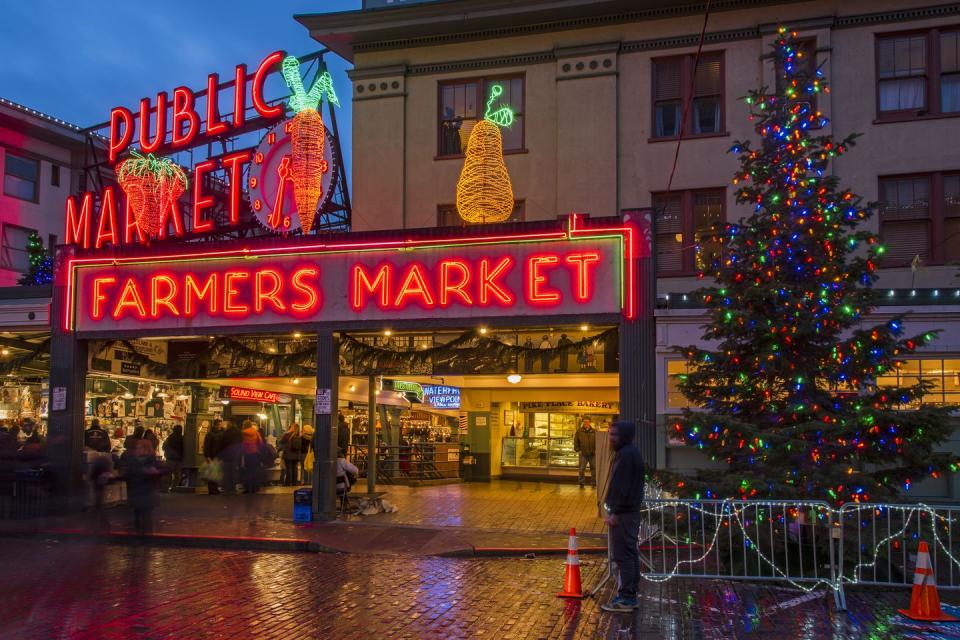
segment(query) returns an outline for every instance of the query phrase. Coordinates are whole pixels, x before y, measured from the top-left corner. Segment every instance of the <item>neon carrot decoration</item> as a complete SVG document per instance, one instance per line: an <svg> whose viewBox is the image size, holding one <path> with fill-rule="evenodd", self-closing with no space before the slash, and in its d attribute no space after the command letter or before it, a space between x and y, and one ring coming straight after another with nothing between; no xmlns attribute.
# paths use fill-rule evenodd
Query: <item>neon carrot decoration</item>
<svg viewBox="0 0 960 640"><path fill-rule="evenodd" d="M309 92L305 91L299 68L299 60L294 56L287 56L282 63L282 74L292 93L288 103L295 114L290 122L291 145L292 149L290 177L294 184L294 197L303 232L308 233L312 230L318 203L322 194L322 176L330 169L324 157L325 129L321 115L317 110L321 98L325 93L330 104L340 107L333 86L329 72L323 71L315 81Z"/></svg>
<svg viewBox="0 0 960 640"><path fill-rule="evenodd" d="M509 219L514 207L514 199L510 177L503 159L502 137L499 128L510 126L514 120L514 113L508 105L493 111L491 106L503 92L503 86L496 84L491 87L484 118L475 124L469 136L464 165L457 184L456 204L460 217L469 223L500 222Z"/></svg>
<svg viewBox="0 0 960 640"><path fill-rule="evenodd" d="M168 158L158 158L151 154L144 156L133 150L131 156L120 164L116 171L117 180L127 197L130 207L134 214L136 224L148 238L154 238L159 235L164 214L187 189L188 180L184 170Z"/></svg>

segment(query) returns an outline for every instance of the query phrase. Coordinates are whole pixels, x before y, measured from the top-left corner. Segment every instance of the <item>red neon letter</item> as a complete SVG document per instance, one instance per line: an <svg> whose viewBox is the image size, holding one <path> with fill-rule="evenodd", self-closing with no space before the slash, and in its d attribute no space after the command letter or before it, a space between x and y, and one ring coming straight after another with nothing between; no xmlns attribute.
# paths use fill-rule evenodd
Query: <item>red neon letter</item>
<svg viewBox="0 0 960 640"><path fill-rule="evenodd" d="M513 264L513 257L507 256L500 260L496 266L491 270L490 265L490 260L485 258L480 261L480 269L479 300L481 305L488 305L490 301L490 293L504 305L513 305L515 301L513 295L507 290L498 285L495 281L503 272L508 270Z"/></svg>
<svg viewBox="0 0 960 640"><path fill-rule="evenodd" d="M214 199L212 195L203 196L202 193L203 174L215 169L218 161L209 159L196 164L194 173L193 233L197 233L212 230L214 226L213 221L208 219L203 219L202 214L204 210L212 207L214 203Z"/></svg>
<svg viewBox="0 0 960 640"><path fill-rule="evenodd" d="M263 97L263 86L266 76L281 62L285 55L283 51L276 51L265 58L261 63L254 76L251 92L252 101L255 108L261 116L268 119L275 118L282 116L284 107L282 103L272 107L267 104Z"/></svg>
<svg viewBox="0 0 960 640"><path fill-rule="evenodd" d="M248 279L251 273L245 271L229 271L224 274L224 313L231 314L249 314L250 309L248 305L235 303L236 296L239 295L239 291L234 288L234 281Z"/></svg>
<svg viewBox="0 0 960 640"><path fill-rule="evenodd" d="M150 135L151 111L149 98L143 98L140 103L139 141L142 153L152 153L157 151L163 144L165 140L166 128L165 119L167 107L167 92L159 92L157 96L156 110L157 116L154 140L150 143L149 139Z"/></svg>
<svg viewBox="0 0 960 640"><path fill-rule="evenodd" d="M559 258L553 254L548 256L534 256L530 258L528 262L527 293L527 298L529 302L540 303L557 303L560 299L560 295L558 291L554 289L541 290L541 285L548 282L547 276L541 274L541 265L554 266L558 264Z"/></svg>
<svg viewBox="0 0 960 640"><path fill-rule="evenodd" d="M93 194L85 191L82 197L79 219L77 213L77 204L74 196L68 196L66 203L66 221L65 240L67 244L75 244L79 242L84 249L90 248L90 218L93 205Z"/></svg>
<svg viewBox="0 0 960 640"><path fill-rule="evenodd" d="M133 234L136 233L137 241L141 244L146 244L146 237L134 218L130 205L129 199L125 199L125 221L124 242L127 244L133 244Z"/></svg>
<svg viewBox="0 0 960 640"><path fill-rule="evenodd" d="M565 261L569 264L574 265L576 271L574 291L574 297L579 302L587 302L592 296L592 291L590 275L590 266L600 262L600 256L598 252L589 252L580 254L573 254L566 256Z"/></svg>
<svg viewBox="0 0 960 640"><path fill-rule="evenodd" d="M450 305L449 294L457 294L466 305L473 305L473 301L469 294L465 289L469 283L470 277L470 272L469 267L466 263L459 260L444 260L440 262L440 291L439 300L442 307ZM450 271L458 271L460 274L459 283L451 283Z"/></svg>
<svg viewBox="0 0 960 640"><path fill-rule="evenodd" d="M318 285L312 285L306 282L303 282L303 278L308 276L317 277L319 274L319 269L311 267L304 267L293 272L291 280L294 289L306 295L307 302L303 303L294 302L291 306L294 311L301 313L311 312L317 309L321 301Z"/></svg>
<svg viewBox="0 0 960 640"><path fill-rule="evenodd" d="M275 310L279 312L285 311L286 307L278 296L282 288L282 278L280 272L273 269L264 269L256 272L255 281L254 306L256 313L262 313L264 309L264 301L269 301ZM272 280L272 285L268 290L264 284L267 279Z"/></svg>
<svg viewBox="0 0 960 640"><path fill-rule="evenodd" d="M423 274L421 265L415 263L410 266L407 274L398 292L394 305L397 308L402 308L405 298L409 296L419 296L421 299L421 306L431 308L435 305L433 296Z"/></svg>
<svg viewBox="0 0 960 640"><path fill-rule="evenodd" d="M218 108L219 77L217 73L213 73L208 76L206 103L206 135L216 135L225 132L228 128L228 124L220 120Z"/></svg>
<svg viewBox="0 0 960 640"><path fill-rule="evenodd" d="M111 111L110 120L110 138L108 155L109 163L113 164L121 151L127 147L133 135L133 115L129 110L123 107L116 107ZM121 122L124 126L122 134L118 130Z"/></svg>
<svg viewBox="0 0 960 640"><path fill-rule="evenodd" d="M229 172L230 188L230 225L238 225L239 219L240 199L242 187L242 173L241 166L250 161L250 151L246 150L227 155L221 158L222 166Z"/></svg>
<svg viewBox="0 0 960 640"><path fill-rule="evenodd" d="M233 127L238 130L245 122L246 74L246 65L240 63L235 70L235 85L234 104Z"/></svg>
<svg viewBox="0 0 960 640"><path fill-rule="evenodd" d="M123 290L114 310L112 315L115 320L119 320L124 309L128 307L132 308L136 316L140 319L146 318L146 312L140 292L134 279L131 277L126 280Z"/></svg>
<svg viewBox="0 0 960 640"><path fill-rule="evenodd" d="M359 264L353 266L352 306L356 310L362 310L365 306L364 293L375 293L376 287L380 287L380 296L379 307L387 308L390 301L390 291L391 269L390 265L385 263L377 269L377 274L372 283L363 266Z"/></svg>
<svg viewBox="0 0 960 640"><path fill-rule="evenodd" d="M117 281L116 277L108 276L93 278L92 285L93 292L92 313L92 319L99 320L103 318L103 309L101 303L106 301L107 297L101 290L101 285L115 285Z"/></svg>
<svg viewBox="0 0 960 640"><path fill-rule="evenodd" d="M218 273L210 273L201 290L196 279L192 274L185 275L184 308L184 314L188 317L193 317L195 313L193 305L194 297L198 303L202 301L206 298L207 302L207 309L208 313L213 314L217 313L218 303L217 289Z"/></svg>
<svg viewBox="0 0 960 640"><path fill-rule="evenodd" d="M155 318L159 317L159 306L165 306L173 316L179 316L180 312L171 301L177 295L177 283L170 275L156 275L151 278L151 316ZM166 284L167 290L165 294L161 294L159 285L162 283Z"/></svg>
<svg viewBox="0 0 960 640"><path fill-rule="evenodd" d="M199 118L194 110L194 96L191 90L186 87L179 87L174 90L171 146L178 148L188 145L196 135L199 124ZM183 134L183 125L185 121L188 125L187 131Z"/></svg>
<svg viewBox="0 0 960 640"><path fill-rule="evenodd" d="M181 220L181 215L177 201L172 201L170 205L164 212L159 231L158 236L161 240L166 238L169 221L172 222L174 229L174 235L177 237L182 237L184 232Z"/></svg>
<svg viewBox="0 0 960 640"><path fill-rule="evenodd" d="M112 187L107 187L104 191L102 199L97 235L95 242L95 248L100 249L108 241L115 246L118 242L115 199Z"/></svg>

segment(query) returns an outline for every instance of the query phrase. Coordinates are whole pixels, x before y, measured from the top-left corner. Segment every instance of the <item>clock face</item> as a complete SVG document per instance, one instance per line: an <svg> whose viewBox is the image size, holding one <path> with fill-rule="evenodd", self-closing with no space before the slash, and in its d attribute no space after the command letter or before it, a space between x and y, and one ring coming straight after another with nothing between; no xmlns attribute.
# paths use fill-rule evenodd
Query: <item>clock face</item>
<svg viewBox="0 0 960 640"><path fill-rule="evenodd" d="M276 125L267 132L254 153L249 172L248 195L251 207L258 222L273 233L287 234L301 229L301 223L294 196L293 166L291 158L291 120L289 119ZM318 205L318 211L323 211L330 200L336 185L338 156L334 151L334 139L325 126L324 158L328 169L322 174L322 192Z"/></svg>

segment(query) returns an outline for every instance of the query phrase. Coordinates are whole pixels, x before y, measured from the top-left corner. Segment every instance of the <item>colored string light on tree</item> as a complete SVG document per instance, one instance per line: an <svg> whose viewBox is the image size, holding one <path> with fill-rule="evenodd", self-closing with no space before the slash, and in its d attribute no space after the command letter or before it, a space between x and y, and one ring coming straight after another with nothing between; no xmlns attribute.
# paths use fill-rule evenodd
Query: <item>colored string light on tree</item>
<svg viewBox="0 0 960 640"><path fill-rule="evenodd" d="M322 191L322 180L329 167L324 155L325 138L326 132L322 118L317 109L324 94L332 105L339 106L330 75L325 71L320 73L309 92L305 91L299 68L299 60L294 56L287 56L282 63L282 74L292 93L288 103L295 114L290 121L291 149L291 175L294 185L294 198L304 234L312 231Z"/></svg>
<svg viewBox="0 0 960 640"><path fill-rule="evenodd" d="M166 212L175 205L176 201L186 190L188 183L184 170L168 158L158 158L151 154L144 156L133 150L131 156L120 164L116 171L117 179L126 196L137 226L149 238L158 237Z"/></svg>
<svg viewBox="0 0 960 640"><path fill-rule="evenodd" d="M470 132L464 165L457 184L456 206L462 219L470 223L501 222L509 219L514 207L514 199L510 177L504 162L502 137L499 128L510 126L514 120L513 110L507 105L493 111L493 104L503 93L502 85L494 84L491 88L484 118L475 124Z"/></svg>

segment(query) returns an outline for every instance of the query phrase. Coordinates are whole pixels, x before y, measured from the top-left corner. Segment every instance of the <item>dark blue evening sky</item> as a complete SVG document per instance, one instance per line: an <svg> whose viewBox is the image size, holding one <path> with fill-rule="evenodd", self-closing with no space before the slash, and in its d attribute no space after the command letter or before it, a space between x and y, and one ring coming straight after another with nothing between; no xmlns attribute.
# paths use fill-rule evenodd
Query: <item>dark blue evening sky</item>
<svg viewBox="0 0 960 640"><path fill-rule="evenodd" d="M140 99L183 84L199 91L205 87L207 73L218 72L223 80L230 78L238 62L254 68L265 55L279 48L298 56L318 50L320 46L292 16L296 14L340 11L360 8L360 0L284 0L217 2L202 0L171 0L160 2L87 0L79 1L34 0L4 3L0 35L0 96L83 127L107 121L111 107L121 105L136 110ZM331 53L326 58L342 107L338 114L342 150L350 167L350 84L345 75L348 63Z"/></svg>

